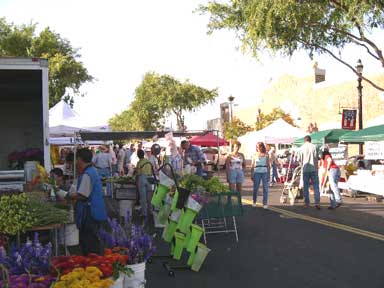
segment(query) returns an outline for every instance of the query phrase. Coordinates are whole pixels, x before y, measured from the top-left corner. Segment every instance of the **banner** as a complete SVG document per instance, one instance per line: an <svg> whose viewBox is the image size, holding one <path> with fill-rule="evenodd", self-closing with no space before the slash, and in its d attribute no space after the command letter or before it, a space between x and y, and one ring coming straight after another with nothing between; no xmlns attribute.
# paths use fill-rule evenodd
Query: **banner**
<svg viewBox="0 0 384 288"><path fill-rule="evenodd" d="M355 130L356 126L357 110L355 110L343 109L342 116L342 129L353 130Z"/></svg>
<svg viewBox="0 0 384 288"><path fill-rule="evenodd" d="M372 160L377 160L384 159L384 141L369 141L365 142L365 158L363 159Z"/></svg>
<svg viewBox="0 0 384 288"><path fill-rule="evenodd" d="M347 146L345 145L338 145L340 146L336 147L329 148L329 151L335 163L340 166L341 165L346 165L347 159L348 159Z"/></svg>

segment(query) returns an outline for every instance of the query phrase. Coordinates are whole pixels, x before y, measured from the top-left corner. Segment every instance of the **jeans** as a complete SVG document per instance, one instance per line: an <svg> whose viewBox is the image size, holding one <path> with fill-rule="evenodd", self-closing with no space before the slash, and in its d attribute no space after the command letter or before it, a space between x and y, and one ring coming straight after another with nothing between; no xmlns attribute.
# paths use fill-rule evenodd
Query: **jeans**
<svg viewBox="0 0 384 288"><path fill-rule="evenodd" d="M318 173L317 171L313 171L311 172L303 172L303 188L304 200L306 204L310 204L309 195L309 182L311 178L312 182L312 183L314 191L315 204L318 205L320 204L320 199L319 180Z"/></svg>
<svg viewBox="0 0 384 288"><path fill-rule="evenodd" d="M110 168L98 168L97 170L99 175L102 179L104 177L108 178L111 177L111 172ZM111 197L112 195L112 185L110 181L107 181L106 185L107 191L107 196Z"/></svg>
<svg viewBox="0 0 384 288"><path fill-rule="evenodd" d="M256 203L258 191L259 189L260 183L262 180L263 188L263 205L267 205L268 199L268 172L261 173L255 172L253 176L253 203Z"/></svg>
<svg viewBox="0 0 384 288"><path fill-rule="evenodd" d="M146 175L140 175L139 178L139 187L140 203L142 215L147 216L148 206L149 208L148 202L148 198L151 191L151 185L148 181L148 176Z"/></svg>
<svg viewBox="0 0 384 288"><path fill-rule="evenodd" d="M339 168L331 168L329 171L328 175L329 177L329 182L331 190L330 198L331 206L334 207L338 204L341 203L341 199L340 192L338 186L338 182L340 178L341 173Z"/></svg>
<svg viewBox="0 0 384 288"><path fill-rule="evenodd" d="M196 175L200 176L201 178L203 175L203 168L201 164L197 164L196 167Z"/></svg>
<svg viewBox="0 0 384 288"><path fill-rule="evenodd" d="M277 165L276 163L272 163L272 171L270 181L270 183L276 183L278 180Z"/></svg>

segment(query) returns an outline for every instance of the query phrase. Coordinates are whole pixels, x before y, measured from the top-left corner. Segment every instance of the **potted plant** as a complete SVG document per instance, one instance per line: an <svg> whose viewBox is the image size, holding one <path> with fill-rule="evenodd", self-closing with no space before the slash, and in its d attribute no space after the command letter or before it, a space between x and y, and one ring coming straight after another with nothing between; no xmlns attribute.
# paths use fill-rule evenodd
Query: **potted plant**
<svg viewBox="0 0 384 288"><path fill-rule="evenodd" d="M129 211L124 219L124 223L120 224L116 219L108 219L109 228L108 231L102 228L99 232L100 237L107 247L111 248L115 251L119 251L119 253L128 255L128 258L126 267L131 269L134 273L133 275L125 275L124 283L125 287L132 285L134 287L135 283L145 283L145 265L147 260L154 255L156 248L153 243L153 237L144 230L143 226L132 223L131 216L130 218Z"/></svg>

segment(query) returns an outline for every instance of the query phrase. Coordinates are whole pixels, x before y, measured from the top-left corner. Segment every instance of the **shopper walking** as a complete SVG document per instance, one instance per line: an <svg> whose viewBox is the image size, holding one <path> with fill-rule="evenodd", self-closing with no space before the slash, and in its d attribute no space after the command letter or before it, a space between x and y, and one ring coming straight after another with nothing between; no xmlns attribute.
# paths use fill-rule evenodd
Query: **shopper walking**
<svg viewBox="0 0 384 288"><path fill-rule="evenodd" d="M340 178L341 174L340 169L335 163L332 158L332 157L327 148L325 148L322 153L322 157L321 157L323 165L326 174L326 178L328 175L328 179L330 187L330 205L327 209L335 209L341 206L342 202L340 191L338 187L338 182Z"/></svg>
<svg viewBox="0 0 384 288"><path fill-rule="evenodd" d="M149 216L148 213L151 213L150 205L152 190L151 184L149 183L148 178L153 176L153 169L150 161L144 157L145 155L144 151L140 148L137 152L138 160L136 168L137 170L139 198L141 208L141 212L147 222L148 218L146 217Z"/></svg>
<svg viewBox="0 0 384 288"><path fill-rule="evenodd" d="M120 142L120 144L118 144L119 148L117 155L117 167L119 176L123 176L124 174L124 165L126 152L125 151L123 148L123 146Z"/></svg>
<svg viewBox="0 0 384 288"><path fill-rule="evenodd" d="M275 149L275 147L271 147L269 151L269 157L271 169L270 178L270 186L273 186L278 180L278 174L277 169L278 163L276 154Z"/></svg>
<svg viewBox="0 0 384 288"><path fill-rule="evenodd" d="M112 157L107 146L103 145L99 148L101 149L101 153L96 154L93 159L93 163L97 170L101 178L107 178L107 179L111 177L112 161ZM111 182L107 180L106 183L107 192L107 196L111 197L112 195L112 187Z"/></svg>
<svg viewBox="0 0 384 288"><path fill-rule="evenodd" d="M262 182L263 186L263 208L266 209L268 208L268 179L270 167L270 163L268 154L265 146L263 142L258 142L256 146L256 154L252 157L251 172L251 178L253 182L253 207L256 207L256 203L260 182Z"/></svg>
<svg viewBox="0 0 384 288"><path fill-rule="evenodd" d="M243 154L239 152L241 145L240 141L233 141L232 152L227 158L225 163L227 178L228 184L229 182L229 187L231 191L236 191L240 193L242 190L242 185L244 181L244 170L246 167L245 158Z"/></svg>
<svg viewBox="0 0 384 288"><path fill-rule="evenodd" d="M298 153L299 160L301 164L301 170L303 182L303 191L304 195L305 207L308 207L310 203L309 194L309 185L311 180L314 191L315 204L315 208L319 210L320 208L320 194L319 187L318 164L318 156L317 147L311 143L311 137L308 135L304 137L304 144L300 148L299 155Z"/></svg>

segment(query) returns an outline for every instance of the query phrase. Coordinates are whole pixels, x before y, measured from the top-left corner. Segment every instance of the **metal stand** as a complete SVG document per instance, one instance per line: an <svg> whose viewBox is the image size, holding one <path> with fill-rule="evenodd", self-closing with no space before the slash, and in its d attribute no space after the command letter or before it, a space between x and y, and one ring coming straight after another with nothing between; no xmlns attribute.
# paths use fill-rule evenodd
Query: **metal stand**
<svg viewBox="0 0 384 288"><path fill-rule="evenodd" d="M168 275L171 277L175 276L175 270L190 270L190 267L184 264L185 265L179 264L174 264L172 265L165 261L163 262L162 263L163 267L168 271Z"/></svg>
<svg viewBox="0 0 384 288"><path fill-rule="evenodd" d="M236 241L237 242L239 241L238 234L238 233L235 216L233 216L228 219L231 219L233 224L233 229L230 229L227 223L226 217L220 218L216 218L202 219L201 222L204 231L203 235L205 244L207 244L207 239L206 235L208 234L229 233L235 233ZM225 228L221 230L216 230L221 228Z"/></svg>

